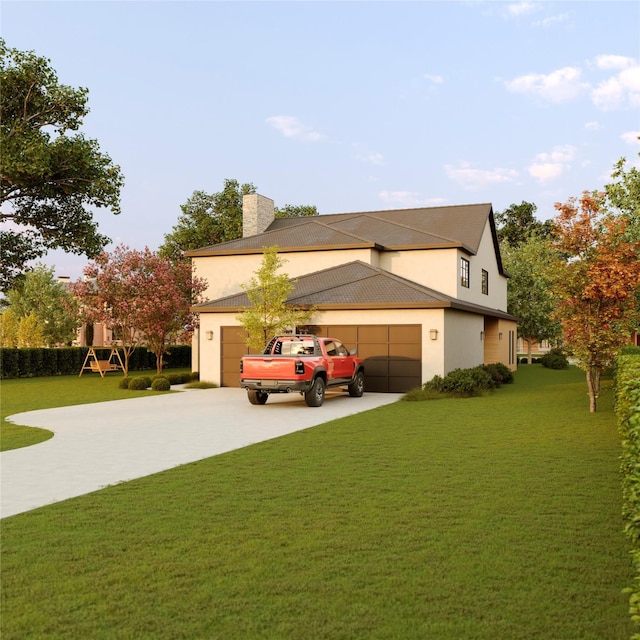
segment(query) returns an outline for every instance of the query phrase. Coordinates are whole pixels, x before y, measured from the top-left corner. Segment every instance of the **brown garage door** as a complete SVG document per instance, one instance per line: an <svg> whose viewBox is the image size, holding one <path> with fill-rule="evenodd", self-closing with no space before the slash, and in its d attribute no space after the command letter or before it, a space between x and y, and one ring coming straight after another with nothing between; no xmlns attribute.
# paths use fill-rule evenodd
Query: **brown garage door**
<svg viewBox="0 0 640 640"><path fill-rule="evenodd" d="M249 351L244 341L246 333L244 329L240 327L221 327L220 337L221 343L221 382L222 386L231 387L239 387L239 379L240 375L239 366L241 357L249 352Z"/></svg>
<svg viewBox="0 0 640 640"><path fill-rule="evenodd" d="M421 385L421 356L422 352L421 337L421 325L327 325L313 328L319 335L330 336L341 339L348 348L357 348L358 354L364 360L365 368L366 390L373 392L385 392L400 393Z"/></svg>
<svg viewBox="0 0 640 640"><path fill-rule="evenodd" d="M384 392L401 393L421 385L421 325L314 325L313 332L320 336L330 336L341 339L349 349L356 348L365 365L366 390L372 392ZM238 327L221 327L221 377L222 386L239 387L239 363L241 356L249 352L244 342L245 331Z"/></svg>

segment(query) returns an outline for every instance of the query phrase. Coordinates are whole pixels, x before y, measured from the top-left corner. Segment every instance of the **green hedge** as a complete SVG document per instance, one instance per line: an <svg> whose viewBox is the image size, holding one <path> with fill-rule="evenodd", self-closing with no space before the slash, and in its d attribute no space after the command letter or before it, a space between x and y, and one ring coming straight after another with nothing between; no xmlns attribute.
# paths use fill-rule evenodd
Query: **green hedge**
<svg viewBox="0 0 640 640"><path fill-rule="evenodd" d="M617 422L622 442L621 469L622 473L623 513L625 531L631 542L632 548L631 554L635 573L633 584L629 589L630 597L630 615L635 624L640 627L640 352L630 355L622 355L616 360L615 375L615 394ZM634 634L634 638L640 638L640 634Z"/></svg>
<svg viewBox="0 0 640 640"><path fill-rule="evenodd" d="M88 352L88 347L64 347L60 348L0 348L0 378L4 379L13 378L79 374ZM165 368L191 368L191 346L187 345L171 346L169 353L164 356ZM134 349L129 359L129 371L148 370L156 368L156 357L144 347L139 347ZM96 349L97 359L109 359L110 349Z"/></svg>

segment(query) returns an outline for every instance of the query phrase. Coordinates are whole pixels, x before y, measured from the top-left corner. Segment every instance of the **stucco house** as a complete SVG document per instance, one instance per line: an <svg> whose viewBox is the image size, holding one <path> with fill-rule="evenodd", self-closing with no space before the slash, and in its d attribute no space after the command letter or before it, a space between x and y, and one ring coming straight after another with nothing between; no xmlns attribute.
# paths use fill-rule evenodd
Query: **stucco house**
<svg viewBox="0 0 640 640"><path fill-rule="evenodd" d="M516 318L507 313L507 275L503 270L491 204L482 204L334 214L302 218L274 218L274 201L258 194L243 197L243 238L187 252L196 274L208 280L205 302L194 308L200 315L200 329L194 343L194 369L199 371L201 379L225 386L238 386L240 356L246 352L244 333L236 317L249 302L240 285L248 283L261 264L265 247L278 246L278 255L286 261L283 269L296 283L288 302L301 306L313 305L317 310L312 320L314 333L336 336L365 360L367 391L402 392L454 369L499 362L516 369Z"/></svg>

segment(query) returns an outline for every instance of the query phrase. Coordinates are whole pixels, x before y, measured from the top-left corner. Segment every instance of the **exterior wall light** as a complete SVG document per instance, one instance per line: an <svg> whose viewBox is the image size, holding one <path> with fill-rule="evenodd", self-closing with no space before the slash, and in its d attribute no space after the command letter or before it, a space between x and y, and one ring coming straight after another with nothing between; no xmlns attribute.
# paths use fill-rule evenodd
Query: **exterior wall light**
<svg viewBox="0 0 640 640"><path fill-rule="evenodd" d="M430 333L430 339L433 340L437 340L438 336L438 330L436 329L431 329L429 333Z"/></svg>
<svg viewBox="0 0 640 640"><path fill-rule="evenodd" d="M213 338L213 331L209 330L205 332L206 338L208 340L212 340Z"/></svg>
<svg viewBox="0 0 640 640"><path fill-rule="evenodd" d="M499 340L502 340L503 338L503 334L501 331L499 334Z"/></svg>
<svg viewBox="0 0 640 640"><path fill-rule="evenodd" d="M481 331L480 334L480 340L483 341L485 336L485 332L483 331Z"/></svg>

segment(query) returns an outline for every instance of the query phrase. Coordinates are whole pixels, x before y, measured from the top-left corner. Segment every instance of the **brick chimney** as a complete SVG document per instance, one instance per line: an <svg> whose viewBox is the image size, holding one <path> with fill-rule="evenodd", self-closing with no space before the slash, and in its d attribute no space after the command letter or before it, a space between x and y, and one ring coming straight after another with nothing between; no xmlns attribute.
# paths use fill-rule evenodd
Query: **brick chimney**
<svg viewBox="0 0 640 640"><path fill-rule="evenodd" d="M253 236L264 232L275 219L275 215L274 200L258 194L243 195L243 237Z"/></svg>

